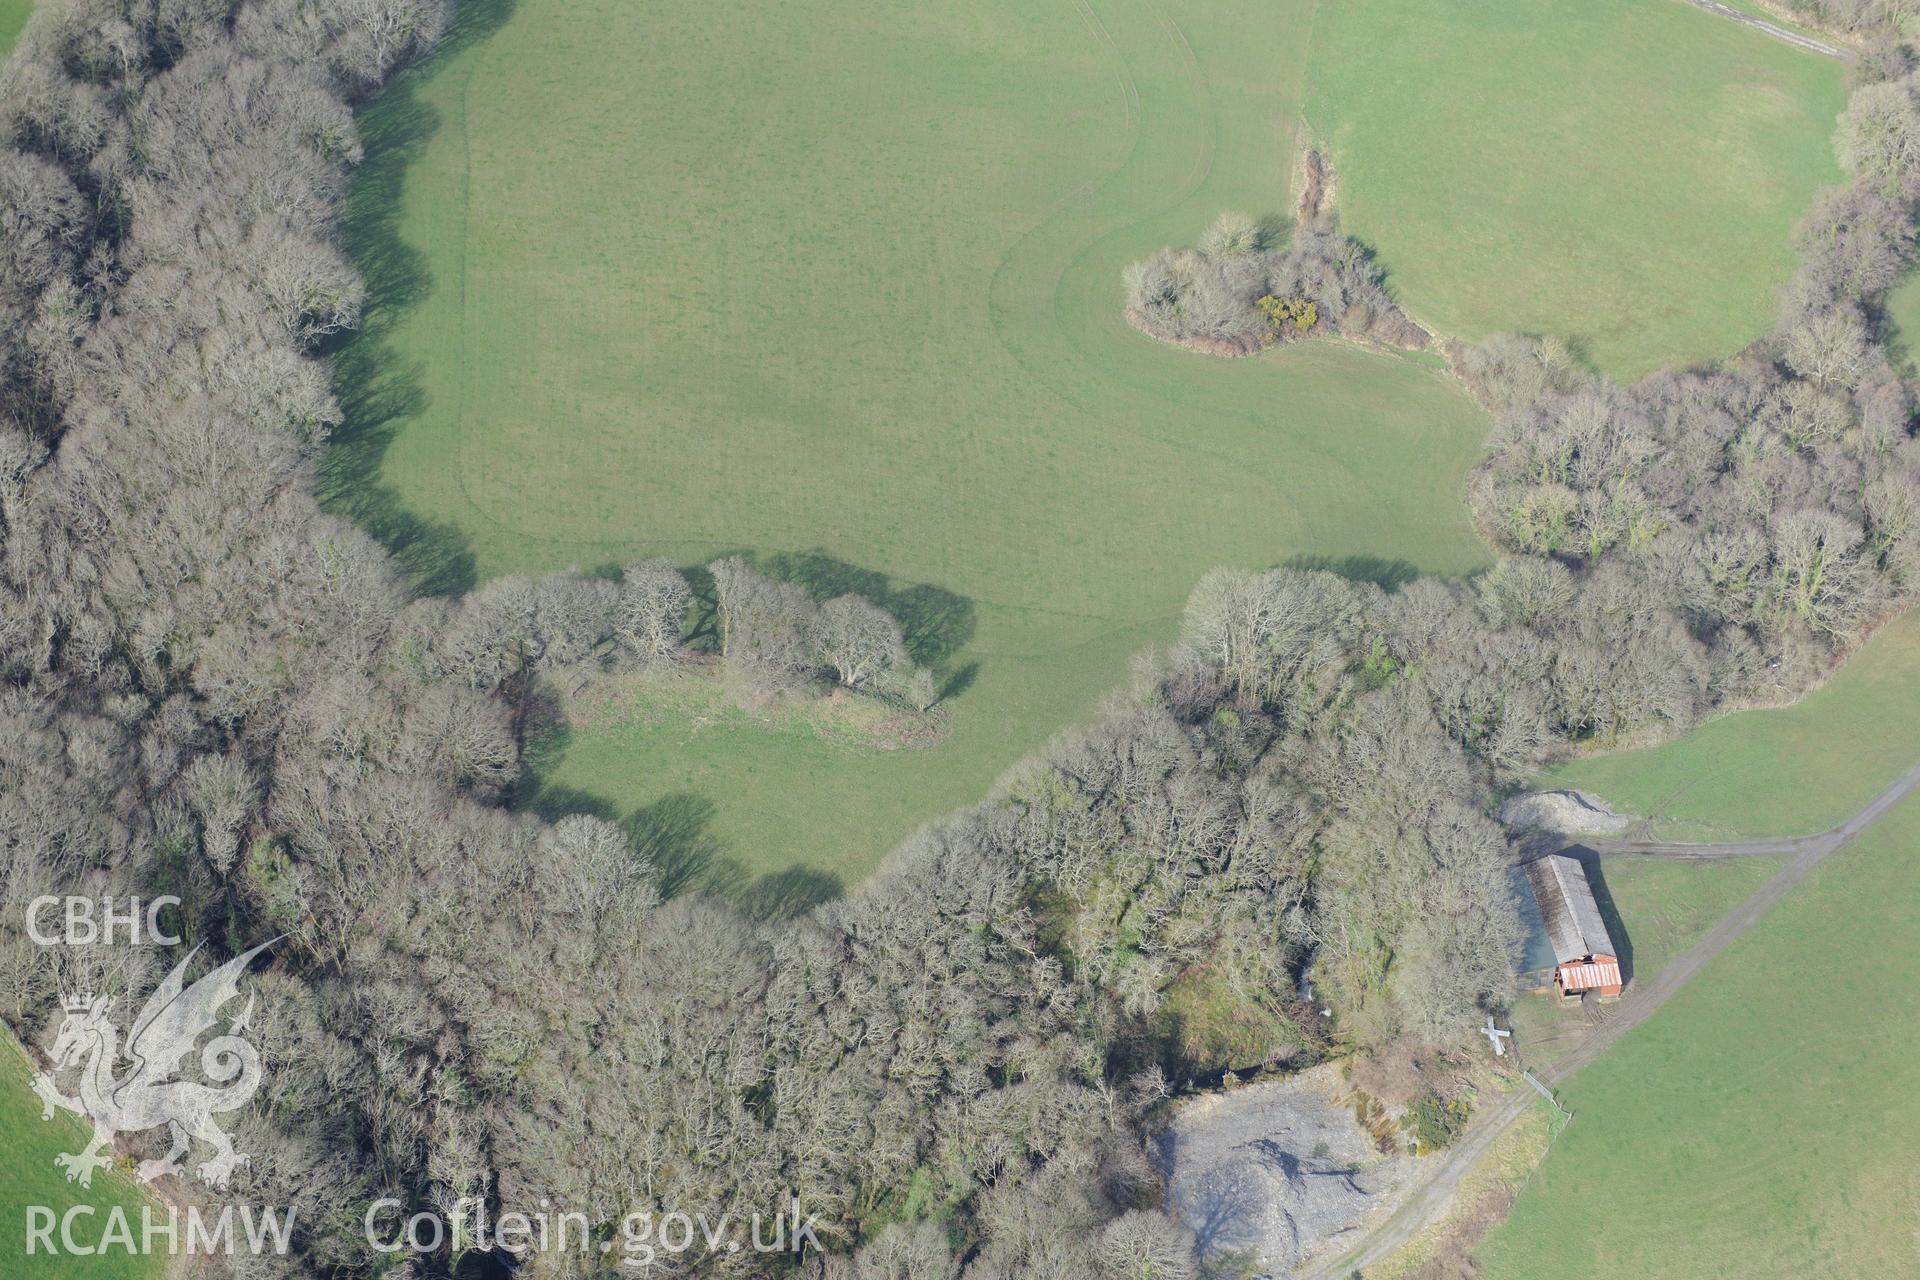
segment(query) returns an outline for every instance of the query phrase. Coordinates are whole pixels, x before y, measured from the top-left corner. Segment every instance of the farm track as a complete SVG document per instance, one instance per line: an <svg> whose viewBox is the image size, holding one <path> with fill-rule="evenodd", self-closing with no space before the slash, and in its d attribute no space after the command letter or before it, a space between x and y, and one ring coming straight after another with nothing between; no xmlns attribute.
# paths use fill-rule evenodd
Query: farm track
<svg viewBox="0 0 1920 1280"><path fill-rule="evenodd" d="M1694 6L1753 29L1769 37L1813 53L1844 60L1850 54L1841 47L1797 33L1775 24L1742 12L1715 0L1687 0Z"/></svg>
<svg viewBox="0 0 1920 1280"><path fill-rule="evenodd" d="M1598 1058L1626 1033L1649 1018L1789 892L1826 861L1920 787L1920 764L1915 765L1854 815L1832 830L1810 836L1719 844L1590 841L1586 845L1601 856L1651 856L1688 860L1790 854L1788 863L1651 980L1637 984L1614 1006L1612 1016L1551 1066L1534 1073L1548 1084L1561 1083ZM1417 1188L1358 1248L1316 1263L1298 1273L1297 1280L1341 1280L1385 1260L1441 1216L1470 1170L1504 1132L1538 1101L1533 1091L1521 1087L1481 1114L1464 1137L1434 1162Z"/></svg>
<svg viewBox="0 0 1920 1280"><path fill-rule="evenodd" d="M1649 858L1674 861L1712 861L1761 856L1794 855L1827 837L1822 835L1717 843L1676 842L1588 839L1581 842L1581 846L1604 858Z"/></svg>

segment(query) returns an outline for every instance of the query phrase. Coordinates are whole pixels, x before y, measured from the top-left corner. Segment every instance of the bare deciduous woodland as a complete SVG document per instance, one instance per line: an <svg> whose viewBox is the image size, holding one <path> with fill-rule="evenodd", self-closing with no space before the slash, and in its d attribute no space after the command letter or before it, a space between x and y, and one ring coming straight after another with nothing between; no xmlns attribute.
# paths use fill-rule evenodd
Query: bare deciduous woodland
<svg viewBox="0 0 1920 1280"><path fill-rule="evenodd" d="M269 1071L236 1136L256 1156L229 1194L300 1210L294 1258L218 1260L206 1274L369 1277L359 1213L377 1195L442 1208L465 1196L531 1212L544 1197L605 1223L641 1208L763 1213L799 1194L831 1252L792 1265L833 1277L1181 1277L1189 1245L1164 1223L1136 1124L1183 1077L1254 1064L1185 1061L1156 1016L1176 979L1204 965L1224 1000L1275 1027L1262 1061L1307 1064L1329 1051L1327 1024L1293 997L1307 964L1343 1049L1457 1045L1507 997L1518 932L1490 798L1569 746L1676 734L1717 709L1796 695L1912 591L1920 571L1920 463L1909 388L1889 369L1875 307L1909 261L1920 178L1920 97L1903 56L1872 58L1836 138L1853 181L1821 198L1798 232L1803 261L1770 337L1726 366L1612 385L1550 339L1502 337L1450 357L1499 425L1469 499L1504 559L1476 581L1417 580L1392 591L1318 571L1216 569L1194 587L1176 648L1144 659L1101 721L1012 770L990 799L923 829L867 884L797 920L768 924L674 887L632 832L584 814L550 823L507 807L541 673L675 660L702 603L673 565L492 582L457 600L413 594L380 544L313 501L314 461L340 419L324 359L328 336L356 324L364 290L334 238L345 173L360 156L353 111L397 66L430 50L449 16L438 0L74 0L43 7L0 83L0 893L11 920L39 893L180 893L189 937L219 958L278 934L254 1032ZM1404 344L1417 335L1352 242L1312 226L1273 246L1248 219L1225 219L1195 251L1160 254L1129 272L1126 300L1150 333L1243 349L1322 330ZM764 692L816 681L928 703L893 618L857 596L823 602L730 558L711 565L713 625L727 678ZM12 928L0 940L0 1008L35 1041L66 988L143 992L172 961L142 950L37 948ZM747 1254L659 1263L723 1275L766 1266ZM593 1259L543 1253L523 1275L595 1274ZM1897 5L1819 9L1849 27L1888 22Z"/></svg>

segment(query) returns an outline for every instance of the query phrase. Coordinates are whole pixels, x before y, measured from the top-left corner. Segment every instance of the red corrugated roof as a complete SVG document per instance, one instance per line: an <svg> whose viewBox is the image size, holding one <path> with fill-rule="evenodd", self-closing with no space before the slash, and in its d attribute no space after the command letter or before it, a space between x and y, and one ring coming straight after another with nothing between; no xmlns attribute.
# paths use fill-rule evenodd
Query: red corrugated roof
<svg viewBox="0 0 1920 1280"><path fill-rule="evenodd" d="M1593 962L1561 965L1560 970L1561 983L1564 989L1575 990L1622 986L1621 970L1617 961L1599 961Z"/></svg>

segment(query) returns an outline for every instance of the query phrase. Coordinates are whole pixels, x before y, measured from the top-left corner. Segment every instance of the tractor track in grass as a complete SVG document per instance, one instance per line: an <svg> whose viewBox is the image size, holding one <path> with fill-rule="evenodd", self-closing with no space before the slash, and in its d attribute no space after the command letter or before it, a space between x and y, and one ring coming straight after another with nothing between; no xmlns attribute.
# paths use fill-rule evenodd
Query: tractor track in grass
<svg viewBox="0 0 1920 1280"><path fill-rule="evenodd" d="M1790 891L1920 786L1918 763L1839 826L1812 836L1721 844L1591 841L1586 845L1602 857L1621 856L1673 857L1684 861L1791 853L1790 861L1650 980L1634 984L1614 1008L1613 1015L1555 1063L1534 1073L1547 1084L1561 1083L1598 1058L1626 1033L1647 1020ZM1295 1280L1342 1280L1386 1260L1439 1218L1472 1168L1502 1134L1538 1101L1533 1091L1519 1087L1478 1116L1462 1139L1436 1158L1417 1186L1359 1247L1314 1263L1298 1272Z"/></svg>

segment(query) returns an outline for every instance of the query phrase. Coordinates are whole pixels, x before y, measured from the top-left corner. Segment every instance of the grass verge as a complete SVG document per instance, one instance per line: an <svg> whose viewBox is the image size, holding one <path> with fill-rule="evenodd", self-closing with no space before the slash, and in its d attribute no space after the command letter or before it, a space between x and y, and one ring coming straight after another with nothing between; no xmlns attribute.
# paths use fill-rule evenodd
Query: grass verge
<svg viewBox="0 0 1920 1280"><path fill-rule="evenodd" d="M0 1207L0 1274L22 1280L154 1280L165 1272L162 1258L131 1256L119 1251L87 1257L27 1255L27 1213L30 1206L46 1207L59 1219L76 1206L91 1206L95 1214L76 1218L75 1233L80 1243L97 1242L105 1226L105 1215L116 1206L126 1214L138 1240L141 1206L153 1204L124 1170L117 1167L96 1174L93 1187L84 1189L66 1181L54 1161L55 1154L82 1150L91 1132L77 1117L62 1111L46 1122L40 1118L41 1104L30 1088L32 1069L24 1052L9 1034L0 1031Z"/></svg>
<svg viewBox="0 0 1920 1280"><path fill-rule="evenodd" d="M11 50L32 11L33 0L0 0L0 57L6 56Z"/></svg>

